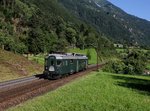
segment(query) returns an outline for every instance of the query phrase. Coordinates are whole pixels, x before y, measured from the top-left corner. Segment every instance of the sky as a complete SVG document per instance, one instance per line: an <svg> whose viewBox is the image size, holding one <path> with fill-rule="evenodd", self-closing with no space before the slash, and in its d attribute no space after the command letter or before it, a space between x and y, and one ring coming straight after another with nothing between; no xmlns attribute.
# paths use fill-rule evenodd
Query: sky
<svg viewBox="0 0 150 111"><path fill-rule="evenodd" d="M122 9L126 12L132 15L135 15L136 16L147 20L150 21L150 0L107 0L112 3L116 6Z"/></svg>

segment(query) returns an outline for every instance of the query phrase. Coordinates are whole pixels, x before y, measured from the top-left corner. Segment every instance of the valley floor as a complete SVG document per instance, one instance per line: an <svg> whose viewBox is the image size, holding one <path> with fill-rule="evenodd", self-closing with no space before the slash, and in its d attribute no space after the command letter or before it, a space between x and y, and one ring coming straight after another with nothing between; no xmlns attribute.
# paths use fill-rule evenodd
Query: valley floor
<svg viewBox="0 0 150 111"><path fill-rule="evenodd" d="M91 74L81 78L54 91L28 101L13 108L9 109L9 111L150 111L150 77L148 76L138 76L124 75L120 75L102 72L93 72Z"/></svg>

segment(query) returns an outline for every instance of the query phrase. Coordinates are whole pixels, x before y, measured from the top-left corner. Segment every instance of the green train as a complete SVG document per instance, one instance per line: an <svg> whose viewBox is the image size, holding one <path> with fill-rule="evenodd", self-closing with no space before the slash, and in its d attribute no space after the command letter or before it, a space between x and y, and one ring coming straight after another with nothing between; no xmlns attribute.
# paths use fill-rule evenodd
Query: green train
<svg viewBox="0 0 150 111"><path fill-rule="evenodd" d="M60 54L54 53L56 54L49 54L45 59L45 61L44 72L43 72L48 79L57 79L63 77L65 75L71 74L79 72L83 70L86 70L88 66L88 59L85 55L72 53Z"/></svg>

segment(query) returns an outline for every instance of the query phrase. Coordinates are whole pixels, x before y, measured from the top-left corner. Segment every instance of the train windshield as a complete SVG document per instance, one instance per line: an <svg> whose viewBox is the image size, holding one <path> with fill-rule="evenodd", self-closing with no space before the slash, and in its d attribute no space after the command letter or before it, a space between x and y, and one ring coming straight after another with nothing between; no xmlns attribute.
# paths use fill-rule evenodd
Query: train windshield
<svg viewBox="0 0 150 111"><path fill-rule="evenodd" d="M54 65L54 61L51 61L51 65Z"/></svg>
<svg viewBox="0 0 150 111"><path fill-rule="evenodd" d="M50 65L53 66L55 65L55 58L54 57L50 57Z"/></svg>
<svg viewBox="0 0 150 111"><path fill-rule="evenodd" d="M62 62L61 60L57 60L57 66L59 66L63 63Z"/></svg>

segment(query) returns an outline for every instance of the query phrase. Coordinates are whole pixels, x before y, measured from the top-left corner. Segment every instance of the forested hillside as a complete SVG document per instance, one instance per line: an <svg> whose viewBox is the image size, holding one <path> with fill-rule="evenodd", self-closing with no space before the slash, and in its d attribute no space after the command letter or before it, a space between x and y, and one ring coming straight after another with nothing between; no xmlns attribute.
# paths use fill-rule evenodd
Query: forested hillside
<svg viewBox="0 0 150 111"><path fill-rule="evenodd" d="M115 6L106 0L73 0L75 1L69 0L57 0L61 3L69 10L75 15L79 18L85 21L95 27L99 32L103 33L111 39L116 42L122 43L130 45L135 45L150 46L150 22L139 18L128 14L119 8Z"/></svg>
<svg viewBox="0 0 150 111"><path fill-rule="evenodd" d="M33 53L35 54L44 52L59 51L64 51L69 47L77 47L82 48L86 47L90 44L94 44L94 43L98 37L103 42L109 41L104 37L102 38L100 34L91 26L80 20L73 15L60 4L55 0L1 0L0 3L0 47L6 50L15 52L20 53ZM110 43L111 45L111 42L107 42Z"/></svg>

